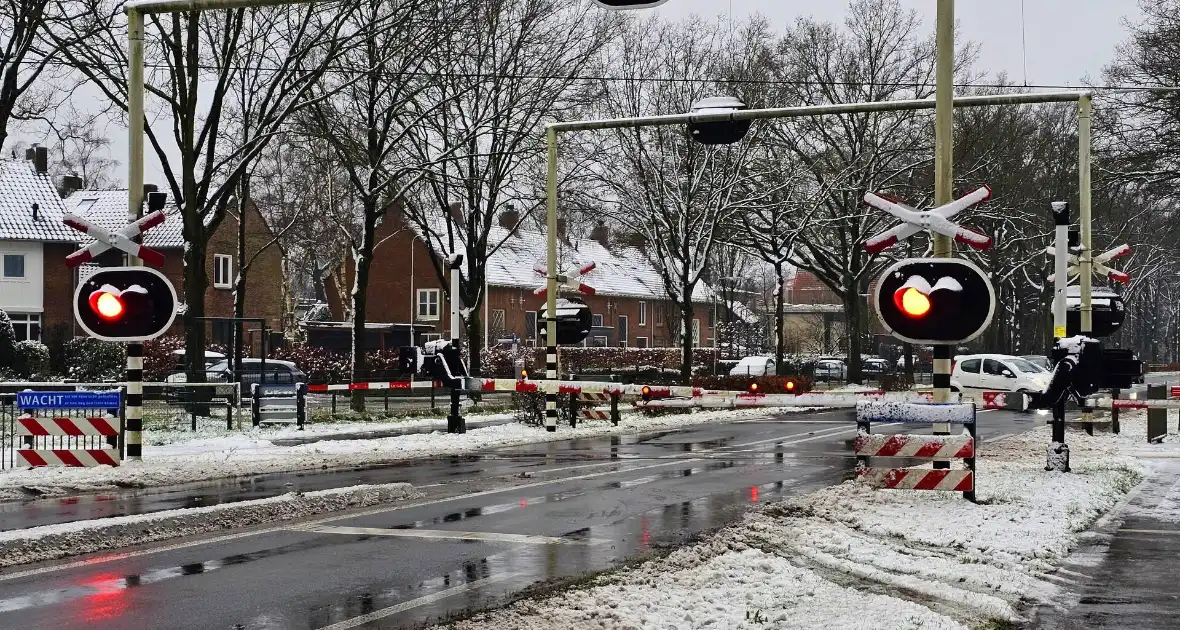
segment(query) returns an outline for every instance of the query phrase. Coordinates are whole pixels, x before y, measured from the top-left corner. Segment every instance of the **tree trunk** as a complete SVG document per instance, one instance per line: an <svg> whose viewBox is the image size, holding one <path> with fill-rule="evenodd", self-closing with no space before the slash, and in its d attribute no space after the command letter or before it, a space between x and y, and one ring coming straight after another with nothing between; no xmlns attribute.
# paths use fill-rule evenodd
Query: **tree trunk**
<svg viewBox="0 0 1180 630"><path fill-rule="evenodd" d="M692 330L693 307L690 297L692 291L682 288L684 297L681 304L682 326L683 332L681 342L682 356L680 369L682 382L687 385L691 382L692 372L692 351L693 347Z"/></svg>
<svg viewBox="0 0 1180 630"><path fill-rule="evenodd" d="M775 296L776 339L775 356L777 370L782 371L785 352L785 336L784 303L785 299L783 288L785 282L782 271L782 263L775 265L776 288L774 292Z"/></svg>
<svg viewBox="0 0 1180 630"><path fill-rule="evenodd" d="M860 334L861 328L862 310L858 293L855 283L851 283L851 286L847 286L845 293L846 334L848 338L848 383L861 383L860 361L861 357L861 338Z"/></svg>
<svg viewBox="0 0 1180 630"><path fill-rule="evenodd" d="M206 343L205 322L201 318L205 316L204 297L207 286L205 263L206 251L205 239L198 237L186 243L183 255L184 273L183 283L186 308L183 318L185 330L185 361L188 372L186 376L188 382L201 383L206 381L204 366L204 352ZM201 221L199 215L195 221Z"/></svg>
<svg viewBox="0 0 1180 630"><path fill-rule="evenodd" d="M368 379L366 359L367 345L366 314L367 290L373 252L377 217L375 209L376 200L366 200L364 230L360 251L355 253L355 274L351 297L353 323L352 332L350 380L357 383ZM360 412L364 411L364 391L354 390L351 396L351 410Z"/></svg>

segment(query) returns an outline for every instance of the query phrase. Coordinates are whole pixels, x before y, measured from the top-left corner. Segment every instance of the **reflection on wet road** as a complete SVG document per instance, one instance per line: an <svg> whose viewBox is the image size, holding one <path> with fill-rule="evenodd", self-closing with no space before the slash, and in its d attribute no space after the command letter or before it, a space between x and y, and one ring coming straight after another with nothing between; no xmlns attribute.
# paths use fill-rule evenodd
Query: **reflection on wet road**
<svg viewBox="0 0 1180 630"><path fill-rule="evenodd" d="M640 435L594 438L500 449L481 457L447 458L382 469L302 477L276 475L259 481L259 488L296 480L312 485L334 479L350 485L365 476L413 476L422 485L446 481L457 469L478 477L532 472L530 482L471 494L343 516L338 515L227 537L215 542L187 541L155 553L102 556L62 569L51 566L0 573L0 627L107 628L281 628L412 627L465 609L493 606L510 593L536 582L570 577L605 568L654 549L678 545L695 534L732 523L752 505L815 489L848 478L856 464L847 447L854 427L829 421L849 414L834 412L810 416L828 422L746 423L701 426ZM986 414L985 434L1012 433L1032 427L1032 417L997 412ZM217 497L232 495L235 485L208 494Z"/></svg>

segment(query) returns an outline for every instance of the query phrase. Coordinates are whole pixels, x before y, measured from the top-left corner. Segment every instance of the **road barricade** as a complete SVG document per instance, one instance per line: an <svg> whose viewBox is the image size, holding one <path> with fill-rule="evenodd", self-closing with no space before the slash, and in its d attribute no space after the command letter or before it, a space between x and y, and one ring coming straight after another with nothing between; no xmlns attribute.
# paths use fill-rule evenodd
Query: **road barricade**
<svg viewBox="0 0 1180 630"><path fill-rule="evenodd" d="M619 422L619 402L620 394L606 393L582 392L571 395L571 427L575 427L578 419L601 420L610 420L613 426L617 426ZM602 405L607 405L606 409L601 408Z"/></svg>
<svg viewBox="0 0 1180 630"><path fill-rule="evenodd" d="M861 401L856 407L857 436L854 442L858 478L879 488L898 489L959 491L970 501L975 501L976 409L975 403L948 403L942 404L901 402ZM967 434L948 436L906 434L886 435L873 435L870 428L873 422L916 424L948 423L965 425ZM915 468L871 468L870 457L908 458L946 461L958 459L963 461L967 468L958 470Z"/></svg>
<svg viewBox="0 0 1180 630"><path fill-rule="evenodd" d="M1028 410L1029 398L1028 394L1021 392L981 391L978 399L979 407L986 410L1006 410L1023 412Z"/></svg>
<svg viewBox="0 0 1180 630"><path fill-rule="evenodd" d="M23 412L16 420L15 434L25 447L17 449L14 463L35 467L92 467L102 465L116 466L120 465L124 406L125 402L120 389L101 392L48 392L26 391L17 394L17 407Z"/></svg>

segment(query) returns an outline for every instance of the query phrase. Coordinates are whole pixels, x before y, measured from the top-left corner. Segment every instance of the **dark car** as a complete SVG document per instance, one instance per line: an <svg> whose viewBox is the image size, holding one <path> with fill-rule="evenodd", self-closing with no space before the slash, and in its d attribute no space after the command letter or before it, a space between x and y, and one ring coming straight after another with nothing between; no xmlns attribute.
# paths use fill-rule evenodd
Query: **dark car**
<svg viewBox="0 0 1180 630"><path fill-rule="evenodd" d="M261 359L251 358L245 358L242 362L238 380L243 386L244 394L252 383L278 384L307 383L307 376L294 363L289 361L269 359L265 361L265 375L262 371L263 365ZM222 361L213 365L208 369L211 381L232 382L232 376L228 361Z"/></svg>
<svg viewBox="0 0 1180 630"><path fill-rule="evenodd" d="M876 377L882 376L888 372L890 368L889 362L883 359L877 358L867 358L862 361L862 371L865 376Z"/></svg>

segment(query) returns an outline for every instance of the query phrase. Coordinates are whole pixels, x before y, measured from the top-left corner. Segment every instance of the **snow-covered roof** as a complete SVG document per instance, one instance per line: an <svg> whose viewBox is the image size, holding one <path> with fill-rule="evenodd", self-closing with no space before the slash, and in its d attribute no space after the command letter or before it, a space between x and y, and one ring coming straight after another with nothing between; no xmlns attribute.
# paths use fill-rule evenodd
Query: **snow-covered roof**
<svg viewBox="0 0 1180 630"><path fill-rule="evenodd" d="M108 230L118 229L127 224L128 206L128 189L109 189L76 191L65 200L65 206L67 210L92 222ZM175 204L170 199L164 210L166 217L164 223L145 232L143 236L143 244L149 247L160 248L180 248L184 246L183 231L183 221ZM93 240L80 233L80 242L88 243Z"/></svg>
<svg viewBox="0 0 1180 630"><path fill-rule="evenodd" d="M573 239L559 243L559 265L563 269L570 265L596 263L596 268L581 279L584 283L594 288L599 295L642 298L665 298L666 294L659 272L642 252L634 248L618 247L610 250L594 239ZM547 259L545 234L537 231L520 229L510 237L507 229L497 225L491 228L488 238L489 248L504 241L489 258L487 268L489 286L521 288L531 290L541 287L544 279L533 269L539 262L543 267ZM695 303L708 303L714 294L703 281L696 285L692 298ZM445 236L447 232L444 220L440 217L433 233ZM439 250L439 243L432 242L432 249Z"/></svg>
<svg viewBox="0 0 1180 630"><path fill-rule="evenodd" d="M50 175L36 172L33 162L26 160L0 160L0 239L9 240L60 242L77 242L81 235L62 224L64 206ZM37 204L37 219L33 217L33 204Z"/></svg>

